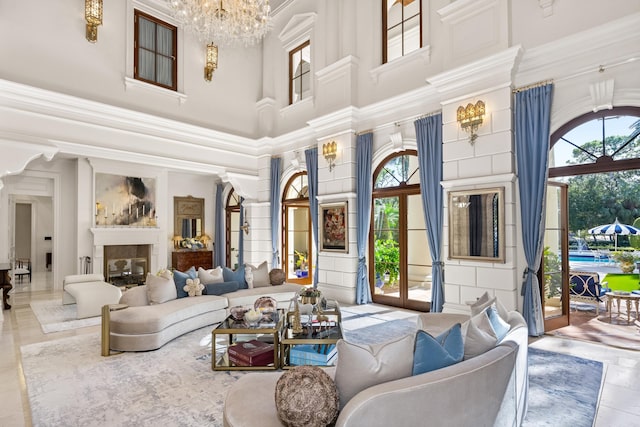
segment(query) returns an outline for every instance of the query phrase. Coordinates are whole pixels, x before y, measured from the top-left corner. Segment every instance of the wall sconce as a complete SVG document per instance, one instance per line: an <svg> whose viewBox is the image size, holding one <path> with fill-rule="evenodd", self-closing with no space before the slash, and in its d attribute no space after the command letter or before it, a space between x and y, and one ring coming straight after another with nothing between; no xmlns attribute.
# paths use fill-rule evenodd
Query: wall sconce
<svg viewBox="0 0 640 427"><path fill-rule="evenodd" d="M457 110L457 120L463 130L470 133L470 143L474 143L477 137L476 131L483 122L483 118L485 113L485 104L482 100L478 100L475 105L470 103L465 107L460 105Z"/></svg>
<svg viewBox="0 0 640 427"><path fill-rule="evenodd" d="M211 81L213 73L217 68L218 64L218 47L212 43L207 45L206 56L206 61L204 71L205 81Z"/></svg>
<svg viewBox="0 0 640 427"><path fill-rule="evenodd" d="M323 155L325 159L329 165L329 171L332 171L337 152L337 145L336 141L331 141L323 144Z"/></svg>
<svg viewBox="0 0 640 427"><path fill-rule="evenodd" d="M103 24L103 0L85 0L85 9L86 31L86 37L89 42L94 43L97 41L98 30L98 26Z"/></svg>
<svg viewBox="0 0 640 427"><path fill-rule="evenodd" d="M245 219L244 223L241 227L240 225L240 229L244 231L247 236L249 233L250 225L246 219Z"/></svg>

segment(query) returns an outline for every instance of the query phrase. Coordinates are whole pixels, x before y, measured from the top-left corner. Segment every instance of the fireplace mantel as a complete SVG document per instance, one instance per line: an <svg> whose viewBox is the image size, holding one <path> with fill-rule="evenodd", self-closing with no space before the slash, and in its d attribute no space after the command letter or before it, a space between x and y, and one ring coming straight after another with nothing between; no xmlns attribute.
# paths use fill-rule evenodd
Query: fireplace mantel
<svg viewBox="0 0 640 427"><path fill-rule="evenodd" d="M94 236L94 246L116 245L137 244L159 244L160 229L156 227L96 227L90 229Z"/></svg>

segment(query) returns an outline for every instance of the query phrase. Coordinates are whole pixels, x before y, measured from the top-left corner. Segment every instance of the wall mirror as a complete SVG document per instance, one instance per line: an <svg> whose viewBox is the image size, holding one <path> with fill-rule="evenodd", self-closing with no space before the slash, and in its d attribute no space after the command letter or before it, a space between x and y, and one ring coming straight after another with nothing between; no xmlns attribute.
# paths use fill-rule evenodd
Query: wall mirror
<svg viewBox="0 0 640 427"><path fill-rule="evenodd" d="M176 197L174 199L174 236L180 236L184 238L201 236L205 233L204 226L204 199L190 196L184 197Z"/></svg>
<svg viewBox="0 0 640 427"><path fill-rule="evenodd" d="M478 189L462 191L449 191L448 207L449 213L449 259L465 259L477 261L504 262L504 187L498 188Z"/></svg>

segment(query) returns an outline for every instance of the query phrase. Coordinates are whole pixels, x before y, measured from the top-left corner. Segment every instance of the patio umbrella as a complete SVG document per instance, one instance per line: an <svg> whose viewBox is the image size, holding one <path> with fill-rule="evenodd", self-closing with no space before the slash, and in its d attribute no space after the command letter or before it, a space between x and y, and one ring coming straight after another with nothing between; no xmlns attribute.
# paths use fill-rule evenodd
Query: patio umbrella
<svg viewBox="0 0 640 427"><path fill-rule="evenodd" d="M617 235L640 235L640 229L630 225L621 224L616 217L615 223L610 224L606 224L595 227L588 230L588 233L594 235L598 234L603 235L615 235L615 250L617 250Z"/></svg>

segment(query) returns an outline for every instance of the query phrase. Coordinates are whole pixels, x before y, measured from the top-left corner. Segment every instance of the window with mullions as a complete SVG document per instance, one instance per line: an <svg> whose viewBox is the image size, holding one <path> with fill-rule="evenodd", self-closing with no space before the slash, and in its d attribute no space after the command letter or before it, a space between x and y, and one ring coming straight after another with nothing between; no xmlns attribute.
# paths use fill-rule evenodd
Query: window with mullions
<svg viewBox="0 0 640 427"><path fill-rule="evenodd" d="M152 84L173 90L177 90L177 28L156 18L139 11L135 9L134 26L134 78Z"/></svg>
<svg viewBox="0 0 640 427"><path fill-rule="evenodd" d="M386 63L419 49L422 47L422 35L421 0L382 0L383 26L382 30L383 38L383 63Z"/></svg>
<svg viewBox="0 0 640 427"><path fill-rule="evenodd" d="M307 41L291 51L289 55L289 105L308 98L311 94L310 45L310 41Z"/></svg>

